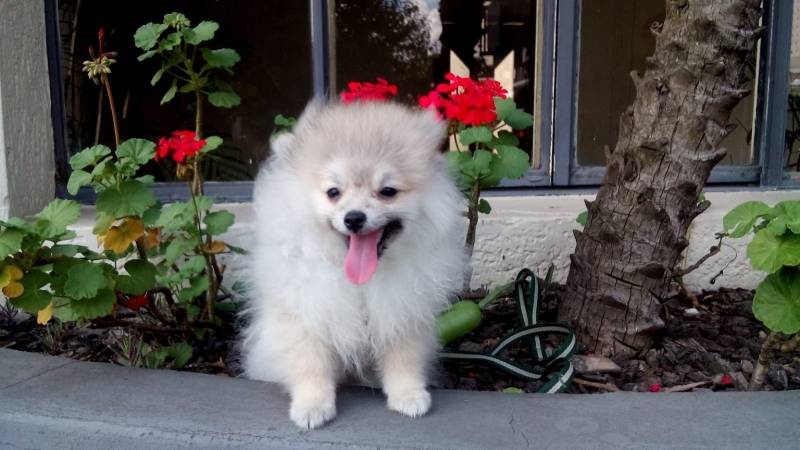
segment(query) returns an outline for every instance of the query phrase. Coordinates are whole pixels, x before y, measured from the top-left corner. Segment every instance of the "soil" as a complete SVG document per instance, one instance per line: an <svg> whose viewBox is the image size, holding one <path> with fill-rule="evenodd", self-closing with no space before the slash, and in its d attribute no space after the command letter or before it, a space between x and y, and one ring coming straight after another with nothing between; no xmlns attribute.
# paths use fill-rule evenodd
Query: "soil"
<svg viewBox="0 0 800 450"><path fill-rule="evenodd" d="M677 295L664 303L666 329L657 337L655 346L644 355L624 361L615 361L617 366L594 371L586 371L577 360L578 373L568 393L588 393L618 391L745 390L767 332L751 313L752 290L722 290L698 293L699 306L695 311L690 300L683 295ZM142 362L129 363L137 354L128 344L142 339L166 345L173 341L153 330L115 326L78 328L74 325L40 326L30 317L24 319L9 308L0 307L0 347L58 355L79 360L109 362L126 365L148 366ZM539 387L537 382L520 381L488 366L450 363L442 367L434 382L439 387L456 389L501 391L508 388L516 388L526 392L536 392ZM180 369L224 376L238 376L232 332L192 336L194 355L189 363ZM501 299L486 309L481 326L454 345L458 350L475 352L488 349L510 330L518 325L515 306L511 299ZM800 349L789 353L777 352L775 361L770 368L764 390L800 389ZM554 322L558 296L563 292L559 286L553 286L545 299L542 321ZM521 345L505 351L506 357L525 363L531 363L527 347ZM176 368L169 358L165 367ZM580 348L576 353L580 359L585 357ZM126 319L135 318L131 312Z"/></svg>

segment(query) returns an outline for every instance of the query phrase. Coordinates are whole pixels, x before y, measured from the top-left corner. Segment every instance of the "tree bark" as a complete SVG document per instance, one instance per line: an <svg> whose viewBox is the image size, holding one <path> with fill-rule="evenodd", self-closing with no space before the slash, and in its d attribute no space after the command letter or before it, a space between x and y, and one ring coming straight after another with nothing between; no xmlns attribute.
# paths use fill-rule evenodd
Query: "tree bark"
<svg viewBox="0 0 800 450"><path fill-rule="evenodd" d="M668 296L674 277L681 272L675 267L688 244L686 233L693 219L710 205L698 199L713 167L727 154L718 144L736 127L727 124L731 111L750 91L755 44L759 35L760 0L666 0L666 16L663 24L655 23L650 27L656 38L655 51L643 76L631 73L636 90L635 101L620 117L618 141L613 153L607 154L607 173L594 201L587 203L589 218L584 230L575 232L576 250L572 256L566 294L560 309L560 319L572 323L587 350L611 357L628 357L646 350L652 342L652 334L663 327L661 300Z"/></svg>

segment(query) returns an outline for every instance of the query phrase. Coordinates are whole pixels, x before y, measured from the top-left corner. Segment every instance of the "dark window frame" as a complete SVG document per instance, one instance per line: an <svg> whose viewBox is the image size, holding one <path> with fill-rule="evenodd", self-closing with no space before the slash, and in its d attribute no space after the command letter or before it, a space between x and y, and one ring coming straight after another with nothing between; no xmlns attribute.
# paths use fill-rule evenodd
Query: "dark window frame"
<svg viewBox="0 0 800 450"><path fill-rule="evenodd" d="M557 2L545 0L542 4L543 28L540 38L544 40L541 65L542 95L541 110L533 112L539 115L541 162L540 167L528 171L521 179L504 181L496 191L518 194L552 193L573 189L583 190L601 184L606 167L578 166L576 157L578 54L580 26L580 0L561 0ZM764 22L768 29L760 45L760 74L757 88L759 92L755 113L754 148L757 164L746 166L721 165L714 168L709 181L710 186L728 186L735 189L744 186L768 189L797 186L798 182L787 176L782 166L787 96L789 87L788 75L791 31L793 3L780 0L765 0ZM58 197L67 198L66 182L69 175L68 154L65 137L66 133L57 0L44 0L56 166L56 193ZM308 0L310 5L311 58L313 95L322 98L329 97L328 35L329 31L328 0ZM252 181L205 182L205 193L219 202L248 202L252 200ZM164 202L184 200L190 195L185 184L176 182L155 183L153 189L157 198ZM88 189L82 189L75 199L83 203L94 203L94 194ZM767 151L778 147L781 151Z"/></svg>

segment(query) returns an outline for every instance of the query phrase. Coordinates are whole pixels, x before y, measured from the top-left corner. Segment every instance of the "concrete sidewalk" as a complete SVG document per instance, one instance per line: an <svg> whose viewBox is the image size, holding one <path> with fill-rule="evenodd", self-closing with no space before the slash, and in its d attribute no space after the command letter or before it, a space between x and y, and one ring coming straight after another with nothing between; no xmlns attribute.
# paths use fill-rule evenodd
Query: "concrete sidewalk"
<svg viewBox="0 0 800 450"><path fill-rule="evenodd" d="M352 388L340 390L337 419L317 431L299 431L287 418L288 397L275 386L258 382L171 371L128 369L107 364L89 363L0 349L0 448L108 449L113 448L149 449L206 448L515 448L749 448L796 448L800 445L800 391L776 393L719 393L568 395L526 395L442 390L434 392L434 409L425 418L409 419L386 410L381 392Z"/></svg>

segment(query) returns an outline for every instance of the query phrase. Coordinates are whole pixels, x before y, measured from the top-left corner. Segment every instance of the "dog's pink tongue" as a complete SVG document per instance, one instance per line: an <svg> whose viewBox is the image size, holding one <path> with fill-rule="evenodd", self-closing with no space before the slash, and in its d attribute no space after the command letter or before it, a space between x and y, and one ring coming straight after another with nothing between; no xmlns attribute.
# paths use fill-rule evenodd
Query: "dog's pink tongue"
<svg viewBox="0 0 800 450"><path fill-rule="evenodd" d="M378 242L381 236L382 230L379 229L367 234L361 235L351 235L347 254L345 258L344 270L349 280L355 284L360 285L365 283L372 277L376 270L378 261L377 248Z"/></svg>

